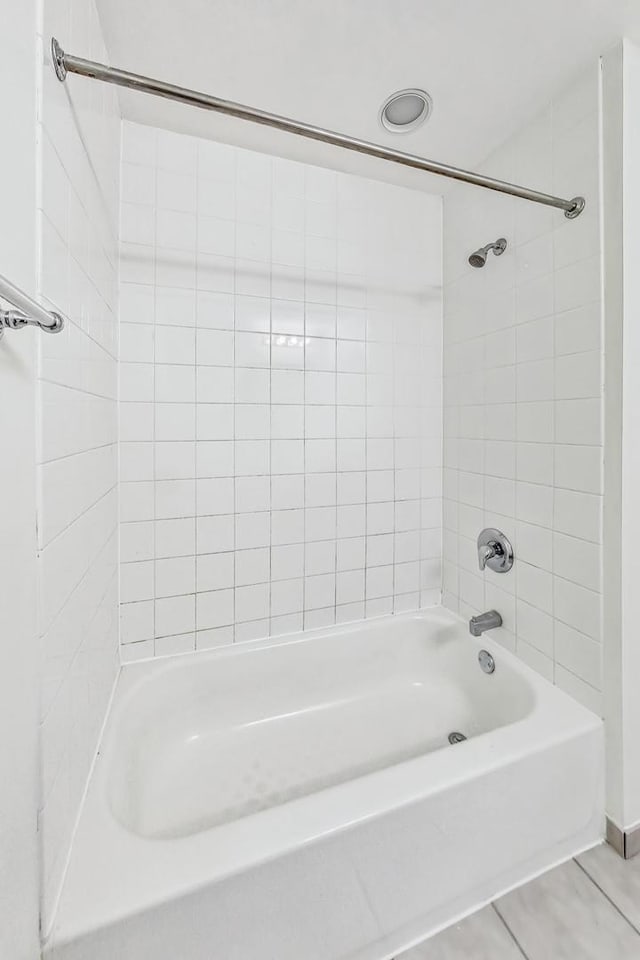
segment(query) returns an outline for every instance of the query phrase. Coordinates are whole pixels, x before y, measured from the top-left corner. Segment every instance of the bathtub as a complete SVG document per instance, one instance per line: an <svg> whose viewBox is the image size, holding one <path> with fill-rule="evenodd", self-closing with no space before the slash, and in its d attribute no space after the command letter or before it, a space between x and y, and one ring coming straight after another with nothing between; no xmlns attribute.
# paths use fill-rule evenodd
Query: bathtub
<svg viewBox="0 0 640 960"><path fill-rule="evenodd" d="M474 640L458 617L439 609L128 666L123 670L79 822L59 907L44 956L60 960L378 960L390 957L517 884L599 841L603 834L603 740L600 720L542 679L490 639ZM495 671L487 675L478 662L482 648L495 657ZM452 732L468 738L450 745Z"/></svg>

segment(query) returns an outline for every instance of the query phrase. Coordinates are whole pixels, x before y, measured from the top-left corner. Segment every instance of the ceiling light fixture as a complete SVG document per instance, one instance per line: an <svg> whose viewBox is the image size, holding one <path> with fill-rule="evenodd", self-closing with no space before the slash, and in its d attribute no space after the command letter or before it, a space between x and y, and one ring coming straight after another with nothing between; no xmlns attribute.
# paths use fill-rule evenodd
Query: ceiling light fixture
<svg viewBox="0 0 640 960"><path fill-rule="evenodd" d="M397 133L406 133L414 130L425 122L431 114L433 105L431 97L426 91L416 88L412 88L396 92L387 98L380 109L379 118L383 128L390 132Z"/></svg>

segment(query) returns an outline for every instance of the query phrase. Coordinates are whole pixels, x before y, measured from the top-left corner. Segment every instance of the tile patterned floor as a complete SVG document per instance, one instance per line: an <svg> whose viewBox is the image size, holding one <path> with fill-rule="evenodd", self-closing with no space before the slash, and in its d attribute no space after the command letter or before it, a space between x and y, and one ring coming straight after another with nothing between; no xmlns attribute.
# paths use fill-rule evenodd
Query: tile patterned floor
<svg viewBox="0 0 640 960"><path fill-rule="evenodd" d="M606 843L541 876L418 946L400 955L396 960L640 960L640 857L625 862Z"/></svg>

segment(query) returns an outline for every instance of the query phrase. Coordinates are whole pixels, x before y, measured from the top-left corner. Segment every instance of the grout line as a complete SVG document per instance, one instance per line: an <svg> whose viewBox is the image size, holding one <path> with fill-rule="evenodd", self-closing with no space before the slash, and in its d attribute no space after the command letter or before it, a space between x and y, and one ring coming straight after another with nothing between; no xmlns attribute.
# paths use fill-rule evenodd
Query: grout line
<svg viewBox="0 0 640 960"><path fill-rule="evenodd" d="M500 912L496 902L494 902L490 905L493 910L503 925L514 944L525 960L530 960L527 954L507 922Z"/></svg>
<svg viewBox="0 0 640 960"><path fill-rule="evenodd" d="M599 892L612 906L616 911L628 924L640 937L640 928L636 926L612 898L598 883L591 875L587 869L580 863L578 859L574 858L574 862L590 881Z"/></svg>

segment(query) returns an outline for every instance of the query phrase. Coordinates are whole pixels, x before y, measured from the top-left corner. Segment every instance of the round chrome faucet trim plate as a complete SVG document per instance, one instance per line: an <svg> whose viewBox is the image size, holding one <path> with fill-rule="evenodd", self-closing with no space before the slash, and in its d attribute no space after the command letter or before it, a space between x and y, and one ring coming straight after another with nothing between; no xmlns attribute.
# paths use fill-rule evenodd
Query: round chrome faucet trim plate
<svg viewBox="0 0 640 960"><path fill-rule="evenodd" d="M506 573L512 569L514 561L514 551L511 543L504 533L495 528L487 528L482 530L477 539L477 545L480 569L483 570L487 567L497 573Z"/></svg>

